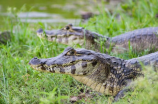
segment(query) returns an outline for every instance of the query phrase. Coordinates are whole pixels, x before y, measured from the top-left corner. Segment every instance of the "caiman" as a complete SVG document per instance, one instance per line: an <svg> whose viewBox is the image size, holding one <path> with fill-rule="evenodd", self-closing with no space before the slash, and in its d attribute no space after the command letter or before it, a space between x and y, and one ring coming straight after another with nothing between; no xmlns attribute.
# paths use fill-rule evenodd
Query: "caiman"
<svg viewBox="0 0 158 104"><path fill-rule="evenodd" d="M138 76L143 75L141 69L142 71L142 64L147 65L151 65L154 70L158 70L158 52L153 53L140 57L127 60L122 59L105 54L104 54L90 50L84 49L76 49L69 47L65 49L63 53L62 53L56 57L45 59L39 59L36 57L30 60L29 65L34 69L40 71L44 71L48 72L55 73L67 74L71 76L81 83L85 84L95 90L106 95L110 95L115 96L118 98L118 96L122 96L123 89L130 84L130 82Z"/></svg>
<svg viewBox="0 0 158 104"><path fill-rule="evenodd" d="M147 48L149 52L153 52L157 50L158 50L158 27L151 27L140 29L135 30L130 32L113 37L112 38L104 36L94 32L92 32L83 28L84 27L75 27L70 24L59 30L45 30L45 31L42 29L37 30L37 35L41 38L46 38L50 41L55 41L59 43L65 44L71 46L78 44L82 46L86 46L84 48L92 50L99 52L104 52L106 53L111 51L114 53L121 53L126 52L130 49L135 52L140 52L146 50Z"/></svg>

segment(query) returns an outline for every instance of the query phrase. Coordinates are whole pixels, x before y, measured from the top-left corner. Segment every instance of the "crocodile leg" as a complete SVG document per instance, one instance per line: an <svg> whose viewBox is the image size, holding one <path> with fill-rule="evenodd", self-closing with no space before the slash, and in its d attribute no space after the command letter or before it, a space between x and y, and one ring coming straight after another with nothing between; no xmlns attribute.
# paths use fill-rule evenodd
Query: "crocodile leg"
<svg viewBox="0 0 158 104"><path fill-rule="evenodd" d="M126 92L131 91L132 90L131 85L132 80L130 79L127 80L128 83L122 90L118 92L116 96L114 98L114 102L118 101L119 99L124 97Z"/></svg>

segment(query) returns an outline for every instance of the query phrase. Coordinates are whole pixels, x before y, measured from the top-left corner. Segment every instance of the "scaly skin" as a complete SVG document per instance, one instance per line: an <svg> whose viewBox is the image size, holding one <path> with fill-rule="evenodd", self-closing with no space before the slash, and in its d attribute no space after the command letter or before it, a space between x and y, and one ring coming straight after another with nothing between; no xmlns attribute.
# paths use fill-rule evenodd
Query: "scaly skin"
<svg viewBox="0 0 158 104"><path fill-rule="evenodd" d="M50 41L55 41L59 43L65 44L71 46L78 44L85 47L87 49L98 51L102 51L103 52L106 48L106 52L108 50L110 50L115 53L121 53L125 52L129 50L129 42L130 40L130 45L135 52L139 52L144 50L147 49L150 51L154 51L158 49L158 36L157 38L158 32L158 27L152 27L140 29L125 33L111 38L103 36L97 33L86 30L84 28L80 27L74 27L70 24L59 30L48 30L44 31L41 29L40 28L37 32L37 35L42 38L46 38ZM44 33L46 34L43 34Z"/></svg>
<svg viewBox="0 0 158 104"><path fill-rule="evenodd" d="M40 71L44 71L54 73L59 73L71 75L74 78L80 82L87 85L88 86L97 91L103 93L107 95L111 95L115 96L126 86L131 82L129 80L135 79L137 76L142 75L141 70L142 70L141 63L145 65L152 65L155 70L158 68L158 52L157 52L144 56L128 60L125 60L104 54L103 54L89 50L83 49L74 49L70 47L69 47L65 49L63 53L62 53L56 57L45 59L43 59L33 58L29 63L33 69Z"/></svg>

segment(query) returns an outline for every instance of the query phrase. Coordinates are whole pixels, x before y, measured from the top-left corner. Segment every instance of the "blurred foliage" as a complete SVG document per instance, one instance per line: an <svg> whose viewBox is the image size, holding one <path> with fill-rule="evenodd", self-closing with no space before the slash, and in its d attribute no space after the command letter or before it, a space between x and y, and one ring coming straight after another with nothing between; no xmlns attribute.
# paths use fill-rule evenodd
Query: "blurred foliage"
<svg viewBox="0 0 158 104"><path fill-rule="evenodd" d="M40 58L47 58L56 56L62 52L67 46L53 42L50 42L46 40L39 39L36 35L36 30L41 27L47 28L45 23L39 23L32 25L28 23L22 23L16 15L19 10L14 8L12 9L7 9L15 15L11 19L11 17L4 18L5 23L3 25L3 29L11 31L11 41L6 44L7 45L0 44L0 102L3 104L19 104L24 103L28 104L32 103L69 103L69 97L71 96L78 95L80 92L79 86L86 90L86 87L78 82L67 75L56 74L44 73L33 70L28 64L29 60L36 56ZM81 23L80 26L82 26L89 30L94 31L107 36L115 36L135 29L147 27L151 27L158 26L158 18L156 18L158 7L156 4L158 4L158 0L138 0L140 1L132 0L128 0L128 1L120 5L121 9L113 11L104 11L102 7L97 9L100 10L100 15L96 16L92 18L85 24ZM126 97L115 103L123 103L156 104L157 102L158 96L156 92L158 92L157 73L153 72L150 68L146 68L149 70L144 69L145 77L140 79L135 82L135 89L133 92L129 92ZM103 95L97 95L90 101L99 104L106 103L111 103L111 98ZM139 56L147 54L149 52L144 52L135 54L131 52L123 55L117 55L117 57L128 59ZM79 102L87 103L83 99ZM18 20L13 22L13 18L14 19Z"/></svg>

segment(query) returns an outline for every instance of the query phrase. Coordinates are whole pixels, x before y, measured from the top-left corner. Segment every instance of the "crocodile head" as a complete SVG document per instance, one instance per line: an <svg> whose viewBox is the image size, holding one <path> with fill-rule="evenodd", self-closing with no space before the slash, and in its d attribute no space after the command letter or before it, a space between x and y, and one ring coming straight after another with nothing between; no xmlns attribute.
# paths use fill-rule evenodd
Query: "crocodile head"
<svg viewBox="0 0 158 104"><path fill-rule="evenodd" d="M84 32L86 32L84 28L82 27L75 27L71 25L73 24L70 24L61 29L57 30L47 30L43 31L43 29L41 29L37 30L37 36L39 36L41 38L46 38L50 41L56 41L56 42L72 46L72 45L76 44L83 45L84 43L84 37L86 33Z"/></svg>
<svg viewBox="0 0 158 104"><path fill-rule="evenodd" d="M49 41L57 42L63 44L70 46L78 46L78 45L83 47L87 49L98 51L100 50L100 47L97 46L100 45L100 41L108 41L106 40L110 41L110 38L106 37L103 36L97 33L93 32L90 31L85 29L82 27L75 27L71 24L68 25L61 29L57 30L45 30L41 29L37 30L37 36L41 37L39 38L44 38L48 40ZM107 47L109 46L108 42L107 44L106 43ZM99 45L98 43L99 41Z"/></svg>
<svg viewBox="0 0 158 104"><path fill-rule="evenodd" d="M66 74L70 75L80 82L81 82L100 92L104 93L104 88L103 86L101 90L100 88L108 77L110 72L109 73L110 69L108 63L104 62L107 60L103 60L103 58L102 54L90 50L82 49L76 49L69 47L65 49L63 53L62 53L56 57L45 59L40 59L36 58L36 57L30 60L29 65L34 69L40 71L50 72L55 73L59 73ZM109 57L107 54L107 59L109 59ZM99 85L98 86L98 87L95 86Z"/></svg>
<svg viewBox="0 0 158 104"><path fill-rule="evenodd" d="M92 72L94 68L99 66L99 65L104 62L99 61L102 59L98 59L97 55L94 54L97 54L93 51L88 50L84 49L76 49L69 47L65 49L63 53L56 57L45 59L39 59L36 57L31 60L30 60L29 64L32 65L30 66L36 70L47 71L55 73L61 73L73 75L88 75Z"/></svg>
<svg viewBox="0 0 158 104"><path fill-rule="evenodd" d="M126 60L125 60L110 56L106 54L102 54L94 51L83 49L76 49L69 47L65 49L63 53L62 53L56 57L45 59L39 59L35 57L36 58L31 59L29 63L33 69L41 71L51 72L54 73L59 73L66 74L70 75L80 82L85 84L95 90L99 92L104 93L108 95L116 95L125 84L126 86L126 79L133 78L137 75L137 67L133 65L132 64L132 68Z"/></svg>

